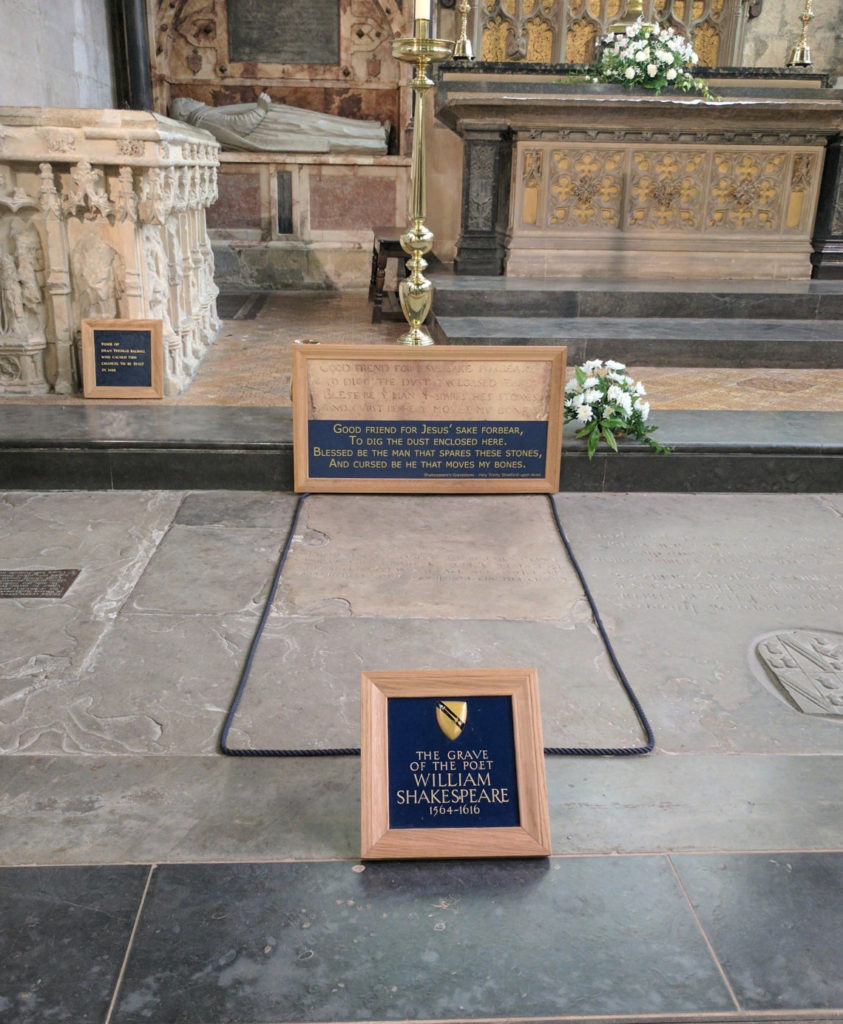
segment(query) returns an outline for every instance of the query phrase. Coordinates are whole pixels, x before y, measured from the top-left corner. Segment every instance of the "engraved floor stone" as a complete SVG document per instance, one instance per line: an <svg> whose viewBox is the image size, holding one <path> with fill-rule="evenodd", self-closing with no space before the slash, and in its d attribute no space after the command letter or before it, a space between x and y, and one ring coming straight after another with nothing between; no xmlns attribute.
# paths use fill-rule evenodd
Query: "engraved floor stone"
<svg viewBox="0 0 843 1024"><path fill-rule="evenodd" d="M274 614L267 624L229 739L230 746L258 749L342 748L360 746L360 671L537 667L545 746L627 746L642 743L642 734L633 711L616 678L583 603L577 625L540 621L517 621L367 618L291 618Z"/></svg>
<svg viewBox="0 0 843 1024"><path fill-rule="evenodd" d="M80 670L92 650L108 630L127 599L172 520L181 499L180 493L122 492L91 492L13 493L0 496L0 548L6 570L81 565L82 570L61 601L3 600L0 604L0 679L19 680L22 689L48 681L59 681ZM6 712L0 705L0 722Z"/></svg>
<svg viewBox="0 0 843 1024"><path fill-rule="evenodd" d="M754 659L749 662L754 674L778 697L796 710L808 715L843 717L843 634L803 629L794 629L774 632L766 635L753 644Z"/></svg>
<svg viewBox="0 0 843 1024"><path fill-rule="evenodd" d="M309 497L278 592L276 608L290 614L343 615L407 618L551 619L569 621L582 594L562 548L545 499L537 496L404 496L320 495Z"/></svg>
<svg viewBox="0 0 843 1024"><path fill-rule="evenodd" d="M628 677L647 710L661 748L675 752L843 752L843 734L838 717L795 715L784 702L771 701L767 687L751 672L746 655L754 639L789 623L810 623L817 634L837 631L843 618L843 521L833 504L820 495L675 495L635 494L557 496L555 500Z"/></svg>
<svg viewBox="0 0 843 1024"><path fill-rule="evenodd" d="M50 570L22 569L20 570L0 570L0 599L39 598L62 598L80 573L81 569L54 569Z"/></svg>

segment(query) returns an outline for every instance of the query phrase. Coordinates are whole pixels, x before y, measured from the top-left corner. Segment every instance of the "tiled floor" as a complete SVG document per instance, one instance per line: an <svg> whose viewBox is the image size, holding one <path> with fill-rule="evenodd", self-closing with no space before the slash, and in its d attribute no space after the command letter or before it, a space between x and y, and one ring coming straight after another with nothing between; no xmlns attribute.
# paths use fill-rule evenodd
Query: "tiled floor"
<svg viewBox="0 0 843 1024"><path fill-rule="evenodd" d="M324 343L363 344L392 344L406 327L396 322L371 323L371 307L364 292L301 292L270 294L253 319L224 319L222 333L201 364L194 380L183 394L157 403L167 405L289 406L290 356L293 339L309 338ZM790 410L843 411L843 370L723 369L694 369L636 366L629 371L645 383L653 409ZM85 399L48 397L28 399L3 399L31 404L83 404ZM233 316L239 307L252 314L245 295L241 305L224 296L223 312ZM120 405L145 404L123 400ZM603 358L613 358L608 350Z"/></svg>
<svg viewBox="0 0 843 1024"><path fill-rule="evenodd" d="M8 869L0 874L0 908L3 912L4 1020L21 1024L63 1021L111 1024L413 1020L576 1020L747 1020L757 1011L766 1020L793 1021L793 1009L819 1010L843 1002L838 945L843 891L843 855L788 854L571 858L538 863L404 863L358 866L345 863L230 864ZM813 1013L811 1021L837 1018Z"/></svg>
<svg viewBox="0 0 843 1024"><path fill-rule="evenodd" d="M355 758L225 758L216 751L218 738L296 501L289 493L7 492L0 503L2 566L78 566L83 570L63 599L0 600L0 1020L14 1024L267 1024L352 1021L521 1022L842 1022L843 810L839 780L843 720L797 714L751 673L747 653L760 634L789 623L840 636L841 498L834 495L563 494L554 498L622 663L656 731L656 751L644 758L546 758L553 854L546 860L360 863L359 761ZM360 668L538 664L546 741L575 744L636 740L639 726L614 677L570 568L559 556L544 496L379 498L340 495L309 498L249 685L235 723L235 745L356 740ZM477 551L435 543L370 546L415 528L423 538L477 534ZM538 566L534 545L548 549Z"/></svg>

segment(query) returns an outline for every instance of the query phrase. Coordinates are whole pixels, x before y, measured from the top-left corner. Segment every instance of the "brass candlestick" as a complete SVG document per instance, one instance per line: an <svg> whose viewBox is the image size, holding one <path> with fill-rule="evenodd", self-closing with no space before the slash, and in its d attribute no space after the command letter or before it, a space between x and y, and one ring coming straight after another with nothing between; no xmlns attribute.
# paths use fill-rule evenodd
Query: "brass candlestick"
<svg viewBox="0 0 843 1024"><path fill-rule="evenodd" d="M791 51L790 56L787 62L788 67L798 66L805 67L812 65L810 46L808 45L806 37L808 25L814 16L812 10L812 0L805 0L805 6L803 12L800 16L802 23L801 37Z"/></svg>
<svg viewBox="0 0 843 1024"><path fill-rule="evenodd" d="M473 51L471 43L467 36L467 31L468 15L471 9L468 0L460 0L457 8L460 14L461 19L459 36L454 47L453 55L454 59L474 59Z"/></svg>
<svg viewBox="0 0 843 1024"><path fill-rule="evenodd" d="M450 41L429 38L430 20L419 19L414 22L414 37L399 39L393 42L393 54L396 59L415 65L415 76L411 82L416 98L414 121L410 191L408 209L410 226L400 239L402 247L410 258L406 263L411 275L399 283L399 298L404 315L410 325L410 330L397 339L397 344L414 345L433 345L433 339L422 325L430 309L432 301L432 283L422 275L428 265L423 256L432 249L433 234L424 224L426 212L424 112L425 94L435 83L426 76L430 62L444 60L451 56L454 44Z"/></svg>

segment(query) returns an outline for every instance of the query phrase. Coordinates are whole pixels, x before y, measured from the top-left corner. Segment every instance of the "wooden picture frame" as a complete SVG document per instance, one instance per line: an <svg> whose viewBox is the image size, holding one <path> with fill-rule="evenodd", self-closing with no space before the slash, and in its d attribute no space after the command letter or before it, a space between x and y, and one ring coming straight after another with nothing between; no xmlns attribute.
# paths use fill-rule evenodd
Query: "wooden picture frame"
<svg viewBox="0 0 843 1024"><path fill-rule="evenodd" d="M555 493L559 487L566 351L565 347L529 346L434 346L421 348L377 345L293 345L292 387L295 491L315 492L380 493Z"/></svg>
<svg viewBox="0 0 843 1024"><path fill-rule="evenodd" d="M137 399L142 398L163 398L163 322L159 319L86 319L81 321L81 355L83 390L85 398Z"/></svg>
<svg viewBox="0 0 843 1024"><path fill-rule="evenodd" d="M363 672L362 676L361 801L361 858L390 859L550 856L551 847L537 674L533 668ZM464 733L450 739L438 724L441 704L458 708L464 700ZM419 743L426 747L432 735L441 739L442 750L416 749ZM472 729L472 716L479 708L483 722ZM415 757L421 753L441 754L440 759ZM412 736L405 735L407 721L412 722ZM514 774L514 794L508 787ZM505 819L505 824L488 823Z"/></svg>

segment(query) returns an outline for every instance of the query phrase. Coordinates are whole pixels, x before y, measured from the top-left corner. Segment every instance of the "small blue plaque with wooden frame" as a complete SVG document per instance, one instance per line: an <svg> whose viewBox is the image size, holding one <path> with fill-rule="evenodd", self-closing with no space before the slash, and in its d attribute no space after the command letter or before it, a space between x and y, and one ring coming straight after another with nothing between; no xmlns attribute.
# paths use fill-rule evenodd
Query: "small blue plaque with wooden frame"
<svg viewBox="0 0 843 1024"><path fill-rule="evenodd" d="M366 859L509 856L548 856L551 850L536 670L532 669L445 670L362 673L362 807L361 856Z"/></svg>
<svg viewBox="0 0 843 1024"><path fill-rule="evenodd" d="M86 398L163 398L163 325L161 320L145 320L87 319L82 321L81 350L83 393Z"/></svg>

